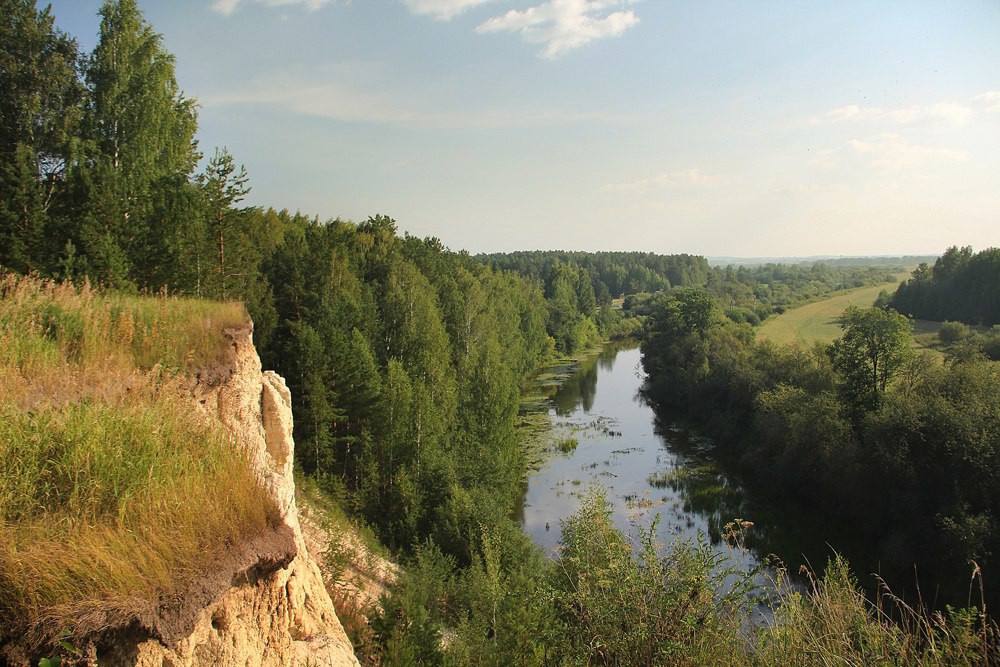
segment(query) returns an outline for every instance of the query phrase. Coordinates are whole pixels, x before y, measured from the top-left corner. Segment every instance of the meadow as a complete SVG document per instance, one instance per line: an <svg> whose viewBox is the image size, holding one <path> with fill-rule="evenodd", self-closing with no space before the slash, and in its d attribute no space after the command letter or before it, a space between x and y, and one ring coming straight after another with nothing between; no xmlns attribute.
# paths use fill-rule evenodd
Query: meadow
<svg viewBox="0 0 1000 667"><path fill-rule="evenodd" d="M867 307L871 306L883 290L892 292L901 280L908 276L909 272L898 275L896 281L845 291L825 299L794 308L766 320L758 330L758 338L769 340L777 344L800 343L810 345L815 342L828 343L832 342L841 335L840 316L849 306Z"/></svg>

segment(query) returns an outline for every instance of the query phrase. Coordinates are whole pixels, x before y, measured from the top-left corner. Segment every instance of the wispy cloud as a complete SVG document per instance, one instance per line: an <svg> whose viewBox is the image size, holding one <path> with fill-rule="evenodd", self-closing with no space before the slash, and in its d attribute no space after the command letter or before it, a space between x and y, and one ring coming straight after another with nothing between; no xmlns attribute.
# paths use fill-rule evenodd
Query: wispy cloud
<svg viewBox="0 0 1000 667"><path fill-rule="evenodd" d="M432 16L435 20L447 21L468 10L492 0L403 0L405 5L415 14Z"/></svg>
<svg viewBox="0 0 1000 667"><path fill-rule="evenodd" d="M330 2L330 0L249 0L257 3L272 7L277 7L295 5L299 5L310 11L314 11L322 7ZM213 10L226 16L233 14L246 0L214 0L211 6Z"/></svg>
<svg viewBox="0 0 1000 667"><path fill-rule="evenodd" d="M929 105L891 108L867 107L856 105L848 105L833 109L810 120L812 124L840 123L847 122L887 122L895 124L904 125L927 121L941 121L955 125L964 125L970 120L974 112L969 106L957 103L938 103Z"/></svg>
<svg viewBox="0 0 1000 667"><path fill-rule="evenodd" d="M984 110L991 112L1000 112L1000 91L988 91L973 98L974 102L982 106Z"/></svg>
<svg viewBox="0 0 1000 667"><path fill-rule="evenodd" d="M623 194L642 194L655 191L699 188L718 185L725 181L722 177L708 174L696 167L685 169L661 172L651 176L629 181L609 184L602 187L600 191Z"/></svg>
<svg viewBox="0 0 1000 667"><path fill-rule="evenodd" d="M848 146L855 155L864 158L873 168L889 170L902 170L926 167L937 164L960 162L966 160L968 156L964 151L910 143L898 134L884 134L867 140L855 139L848 142Z"/></svg>
<svg viewBox="0 0 1000 667"><path fill-rule="evenodd" d="M1000 112L1000 91L988 91L974 96L966 101L954 101L899 107L881 107L852 104L838 107L808 119L811 125L820 125L850 123L878 123L898 125L907 125L932 122L939 122L954 126L966 125L980 112Z"/></svg>
<svg viewBox="0 0 1000 667"><path fill-rule="evenodd" d="M546 58L554 58L595 40L619 36L639 22L635 12L627 8L632 0L550 0L523 10L512 10L483 22L476 29L477 33L518 32L526 42L545 45L541 53Z"/></svg>
<svg viewBox="0 0 1000 667"><path fill-rule="evenodd" d="M355 82L341 80L336 74L326 73L326 80L317 82L313 76L284 73L258 78L236 89L199 97L200 104L205 107L242 106L276 108L295 114L348 122L430 128L480 128L541 127L579 123L622 123L634 120L634 116L601 112L574 111L555 108L468 108L464 101L448 102L422 100L411 95L386 93L389 87L375 84L360 86Z"/></svg>

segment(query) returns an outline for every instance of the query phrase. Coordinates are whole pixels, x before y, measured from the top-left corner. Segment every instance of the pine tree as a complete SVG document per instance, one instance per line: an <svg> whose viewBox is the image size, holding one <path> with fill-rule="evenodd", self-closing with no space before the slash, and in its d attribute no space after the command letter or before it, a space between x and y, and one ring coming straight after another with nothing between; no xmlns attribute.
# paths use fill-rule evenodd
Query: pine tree
<svg viewBox="0 0 1000 667"><path fill-rule="evenodd" d="M224 300L228 297L227 285L231 279L246 272L246 268L233 261L233 242L238 234L243 211L236 207L250 191L246 169L242 166L237 167L231 154L224 148L216 151L199 180L204 195L206 228L214 255L213 283L217 288L213 291ZM197 293L202 292L200 279ZM227 244L230 257L227 263Z"/></svg>

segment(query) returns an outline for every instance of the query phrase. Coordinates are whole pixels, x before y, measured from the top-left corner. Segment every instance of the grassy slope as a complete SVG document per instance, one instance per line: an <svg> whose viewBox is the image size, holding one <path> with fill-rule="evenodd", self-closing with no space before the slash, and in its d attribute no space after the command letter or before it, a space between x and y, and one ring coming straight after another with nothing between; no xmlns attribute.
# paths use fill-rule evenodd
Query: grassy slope
<svg viewBox="0 0 1000 667"><path fill-rule="evenodd" d="M225 550L258 533L270 523L270 506L246 462L217 423L192 409L183 389L191 370L223 362L227 353L223 329L247 323L243 306L183 299L136 297L0 274L0 460L6 462L0 469L0 635L29 633L43 644L59 633L71 637L97 629L93 626L124 619L158 597L178 592Z"/></svg>
<svg viewBox="0 0 1000 667"><path fill-rule="evenodd" d="M758 331L758 338L770 340L781 345L794 342L810 344L816 341L827 343L839 337L841 332L838 319L845 309L852 305L862 307L871 306L882 290L893 290L899 282L893 282L869 287L865 287L847 291L823 300L807 304L787 311L764 322ZM910 274L906 273L898 276L898 281Z"/></svg>

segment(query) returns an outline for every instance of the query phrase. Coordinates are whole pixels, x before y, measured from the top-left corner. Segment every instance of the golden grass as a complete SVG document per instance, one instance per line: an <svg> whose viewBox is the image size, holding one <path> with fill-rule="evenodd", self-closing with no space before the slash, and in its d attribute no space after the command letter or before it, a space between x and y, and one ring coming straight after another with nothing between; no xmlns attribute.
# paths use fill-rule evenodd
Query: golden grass
<svg viewBox="0 0 1000 667"><path fill-rule="evenodd" d="M241 303L219 303L179 297L147 297L95 290L87 284L77 287L70 283L59 283L7 274L0 276L0 366L7 373L13 372L35 385L50 381L49 388L58 388L51 375L59 375L66 389L66 378L78 377L82 388L90 387L102 377L122 377L154 369L190 372L224 362L228 347L223 330L247 326L249 319Z"/></svg>
<svg viewBox="0 0 1000 667"><path fill-rule="evenodd" d="M162 297L135 297L11 276L0 277L0 470L0 631L54 636L92 629L104 619L124 619L163 597L178 593L224 552L265 530L275 513L246 461L219 424L194 409L183 388L190 385L183 372L224 361L227 344L222 329L247 323L242 306Z"/></svg>

